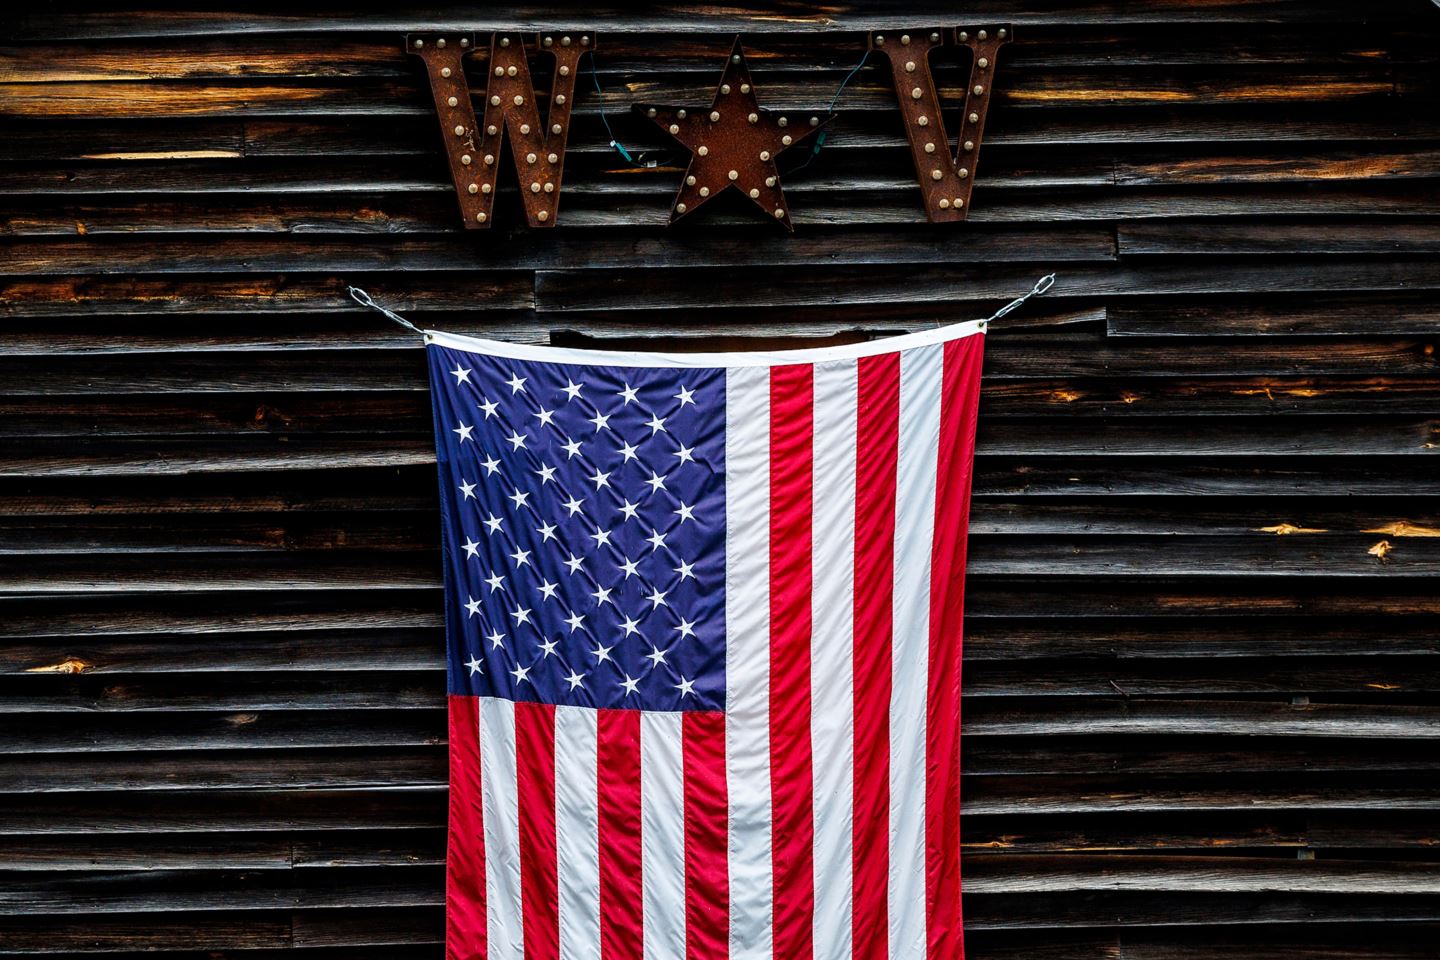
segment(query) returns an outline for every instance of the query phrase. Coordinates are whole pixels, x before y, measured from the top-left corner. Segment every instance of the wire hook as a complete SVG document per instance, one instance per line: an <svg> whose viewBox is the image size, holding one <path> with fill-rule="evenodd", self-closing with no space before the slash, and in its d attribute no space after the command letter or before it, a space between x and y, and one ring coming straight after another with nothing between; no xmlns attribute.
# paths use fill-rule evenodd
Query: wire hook
<svg viewBox="0 0 1440 960"><path fill-rule="evenodd" d="M351 285L347 285L347 292L355 302L378 311L397 323L423 338L425 337L424 332L412 323L391 310L375 302L365 290Z"/></svg>
<svg viewBox="0 0 1440 960"><path fill-rule="evenodd" d="M1056 277L1056 273L1051 273L1039 279L1028 292L1016 298L1001 308L986 320L982 321L983 326L1006 315L1020 306L1032 297L1043 294L1053 287Z"/></svg>

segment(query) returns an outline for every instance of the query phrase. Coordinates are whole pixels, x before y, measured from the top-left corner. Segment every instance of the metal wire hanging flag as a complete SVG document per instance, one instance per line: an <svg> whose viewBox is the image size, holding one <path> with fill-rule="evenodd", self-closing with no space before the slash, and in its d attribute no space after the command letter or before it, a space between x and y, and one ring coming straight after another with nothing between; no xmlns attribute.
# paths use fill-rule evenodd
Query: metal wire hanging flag
<svg viewBox="0 0 1440 960"><path fill-rule="evenodd" d="M987 318L978 321L982 329L988 324L1005 316L1022 305L1031 298L1045 293L1053 287L1057 274L1052 272L1037 280L1030 290L1007 303ZM357 303L375 310L419 336L426 337L425 331L395 312L376 302L364 289L349 284L346 289L348 293Z"/></svg>

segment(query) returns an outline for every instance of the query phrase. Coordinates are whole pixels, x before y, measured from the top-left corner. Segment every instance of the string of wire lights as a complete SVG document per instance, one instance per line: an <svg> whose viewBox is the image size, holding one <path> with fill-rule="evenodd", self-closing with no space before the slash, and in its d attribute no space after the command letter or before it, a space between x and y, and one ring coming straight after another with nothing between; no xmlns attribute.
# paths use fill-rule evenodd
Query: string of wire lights
<svg viewBox="0 0 1440 960"><path fill-rule="evenodd" d="M603 104L604 93L595 62L595 52L590 53L590 74L597 94L600 98L599 115L612 148L636 169L649 169L669 164L675 157L675 151L667 152L657 158L650 158L650 151L638 151L627 148L615 134ZM836 106L844 90L868 61L871 51L867 50L838 86L827 107L829 114L834 114ZM822 130L817 135L814 143L805 160L786 172L792 174L807 167L819 153L826 142L829 130Z"/></svg>

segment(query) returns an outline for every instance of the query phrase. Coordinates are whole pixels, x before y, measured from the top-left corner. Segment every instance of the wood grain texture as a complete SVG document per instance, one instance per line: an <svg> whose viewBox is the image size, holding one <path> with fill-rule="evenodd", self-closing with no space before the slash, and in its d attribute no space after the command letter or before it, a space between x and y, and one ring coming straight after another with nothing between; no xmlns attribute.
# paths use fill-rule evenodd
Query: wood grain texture
<svg viewBox="0 0 1440 960"><path fill-rule="evenodd" d="M632 101L708 102L718 59L741 32L765 106L818 110L860 60L866 30L957 24L953 4L864 3L543 7L431 5L386 12L263 7L26 9L9 13L0 48L0 905L0 956L271 960L432 960L441 956L446 758L439 543L427 380L413 336L349 301L352 282L424 326L526 342L614 348L733 349L860 341L986 315L1053 269L1055 289L994 325L987 345L967 587L964 774L967 950L974 960L1421 960L1440 937L1440 281L1440 12L1424 0L1301 3L1296 0L1000 0L966 12L967 22L1014 22L1018 36L1001 58L970 221L953 229L925 224L889 80L870 62L847 85L823 152L781 163L798 233L786 238L730 210L667 231L668 205L685 160L628 109ZM494 230L462 232L422 75L397 44L405 30L596 28L602 45L578 86L559 230L524 231L510 173L501 175ZM958 98L967 65L939 56L933 70L948 103ZM655 164L635 170L609 146L612 134ZM477 96L487 75L483 50L468 67Z"/></svg>

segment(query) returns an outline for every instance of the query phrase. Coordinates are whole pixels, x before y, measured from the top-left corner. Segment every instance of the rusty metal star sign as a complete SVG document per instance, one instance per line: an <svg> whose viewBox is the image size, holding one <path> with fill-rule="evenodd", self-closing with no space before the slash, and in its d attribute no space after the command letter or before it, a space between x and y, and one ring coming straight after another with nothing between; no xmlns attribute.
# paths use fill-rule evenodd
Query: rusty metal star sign
<svg viewBox="0 0 1440 960"><path fill-rule="evenodd" d="M787 149L812 137L833 118L816 114L768 111L760 108L739 39L737 35L709 110L638 103L633 109L644 114L691 151L691 160L672 209L671 224L694 212L706 202L732 189L740 192L788 230L794 229L781 187L776 158Z"/></svg>

